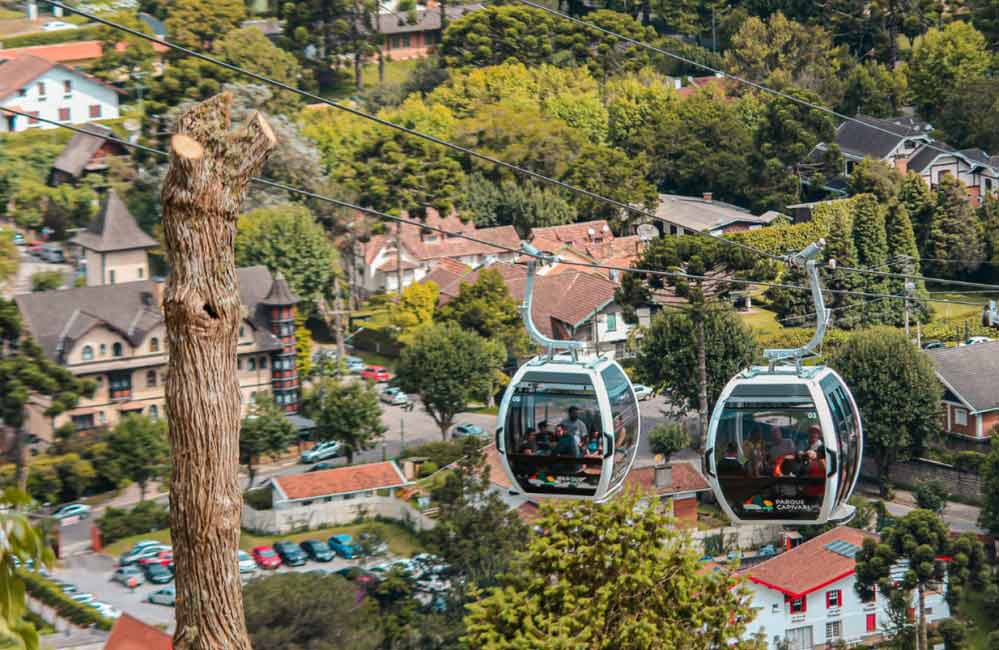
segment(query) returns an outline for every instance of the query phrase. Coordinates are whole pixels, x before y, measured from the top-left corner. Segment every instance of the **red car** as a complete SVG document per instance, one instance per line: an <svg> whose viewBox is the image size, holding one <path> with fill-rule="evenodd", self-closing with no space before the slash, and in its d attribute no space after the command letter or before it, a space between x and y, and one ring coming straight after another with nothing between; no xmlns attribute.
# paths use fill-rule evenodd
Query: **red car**
<svg viewBox="0 0 999 650"><path fill-rule="evenodd" d="M281 566L281 559L271 546L257 546L252 549L251 554L254 560L261 569L276 569Z"/></svg>
<svg viewBox="0 0 999 650"><path fill-rule="evenodd" d="M382 366L373 365L367 367L361 371L360 376L362 379L371 381L378 383L387 382L391 380L391 374Z"/></svg>
<svg viewBox="0 0 999 650"><path fill-rule="evenodd" d="M167 551L162 551L152 557L142 559L139 563L142 565L157 563L167 567L173 566L174 560L172 549Z"/></svg>

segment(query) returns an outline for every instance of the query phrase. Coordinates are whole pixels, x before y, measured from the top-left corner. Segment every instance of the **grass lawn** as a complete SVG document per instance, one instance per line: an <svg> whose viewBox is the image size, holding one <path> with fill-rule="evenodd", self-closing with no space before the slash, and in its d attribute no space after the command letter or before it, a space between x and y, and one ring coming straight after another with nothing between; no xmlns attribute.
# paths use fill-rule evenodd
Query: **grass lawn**
<svg viewBox="0 0 999 650"><path fill-rule="evenodd" d="M386 61L385 66L384 83L389 84L399 84L405 81L418 63L417 59L412 60L398 61ZM378 72L378 65L376 63L363 66L362 73L362 79L366 89L379 83Z"/></svg>
<svg viewBox="0 0 999 650"><path fill-rule="evenodd" d="M754 306L750 312L740 312L739 314L743 321L759 334L769 334L777 332L782 328L781 324L777 321L777 316L775 312L769 310Z"/></svg>
<svg viewBox="0 0 999 650"><path fill-rule="evenodd" d="M372 365L382 365L390 371L394 372L397 363L399 358L389 357L373 352L354 350L349 354L362 358L365 364Z"/></svg>
<svg viewBox="0 0 999 650"><path fill-rule="evenodd" d="M930 301L934 311L934 316L931 322L970 319L977 321L981 316L981 307L969 305L959 305ZM944 299L977 303L981 304L990 299L995 299L997 294L973 294L950 293L946 294L936 294L932 297Z"/></svg>
<svg viewBox="0 0 999 650"><path fill-rule="evenodd" d="M424 550L422 545L413 533L399 525L385 522L372 521L359 524L325 528L305 532L276 536L258 535L242 531L240 537L240 548L247 551L258 545L270 545L277 541L286 540L297 542L315 538L324 540L335 534L349 534L356 537L362 530L373 529L379 532L388 544L390 552L403 556L411 556ZM130 549L136 541L149 539L167 543L171 542L169 529L165 529L122 539L104 548L103 552L108 555L117 556Z"/></svg>

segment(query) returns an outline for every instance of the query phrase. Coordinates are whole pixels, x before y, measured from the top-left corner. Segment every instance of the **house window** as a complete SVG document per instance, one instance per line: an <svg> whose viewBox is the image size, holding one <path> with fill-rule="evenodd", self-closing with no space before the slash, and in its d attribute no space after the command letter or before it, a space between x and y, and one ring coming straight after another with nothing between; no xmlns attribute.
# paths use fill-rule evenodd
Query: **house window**
<svg viewBox="0 0 999 650"><path fill-rule="evenodd" d="M267 367L267 358L265 357L261 357L259 361L259 368L262 369L266 369Z"/></svg>
<svg viewBox="0 0 999 650"><path fill-rule="evenodd" d="M117 399L130 397L131 393L131 373L127 371L109 374L109 384L110 398Z"/></svg>
<svg viewBox="0 0 999 650"><path fill-rule="evenodd" d="M70 108L67 107L63 108L59 108L58 113L59 120L66 122L71 120L71 112Z"/></svg>
<svg viewBox="0 0 999 650"><path fill-rule="evenodd" d="M245 336L245 326L240 326L239 331L239 337L242 338Z"/></svg>
<svg viewBox="0 0 999 650"><path fill-rule="evenodd" d="M876 587L872 587L864 590L861 595L861 602L867 604L873 604L876 600Z"/></svg>
<svg viewBox="0 0 999 650"><path fill-rule="evenodd" d="M149 417L154 420L158 419L159 413L157 405L154 404L149 407Z"/></svg>
<svg viewBox="0 0 999 650"><path fill-rule="evenodd" d="M146 374L146 382L148 388L156 387L158 378L156 370L149 370Z"/></svg>
<svg viewBox="0 0 999 650"><path fill-rule="evenodd" d="M38 115L39 117L39 111L33 111L29 113L29 125L35 125L39 124Z"/></svg>
<svg viewBox="0 0 999 650"><path fill-rule="evenodd" d="M877 625L876 614L866 614L866 632L871 633L877 631Z"/></svg>
<svg viewBox="0 0 999 650"><path fill-rule="evenodd" d="M838 639L842 636L842 621L831 621L826 623L826 635L827 641Z"/></svg>
<svg viewBox="0 0 999 650"><path fill-rule="evenodd" d="M99 352L102 357L107 355L107 345L103 343L101 343L99 348Z"/></svg>
<svg viewBox="0 0 999 650"><path fill-rule="evenodd" d="M83 415L74 415L71 417L74 428L79 431L80 430L90 429L94 427L94 418L93 414L87 414Z"/></svg>
<svg viewBox="0 0 999 650"><path fill-rule="evenodd" d="M251 372L252 371L256 370L256 359L252 357L251 356L248 360L248 368Z"/></svg>
<svg viewBox="0 0 999 650"><path fill-rule="evenodd" d="M99 424L103 425L107 423L107 419L106 415L104 411L99 411L98 413L98 417L97 419Z"/></svg>
<svg viewBox="0 0 999 650"><path fill-rule="evenodd" d="M786 630L786 638L788 642L787 647L791 650L810 650L814 647L812 626L805 626Z"/></svg>
<svg viewBox="0 0 999 650"><path fill-rule="evenodd" d="M93 347L89 345L85 345L82 350L82 361L89 361L93 360L94 354Z"/></svg>
<svg viewBox="0 0 999 650"><path fill-rule="evenodd" d="M612 332L616 331L617 327L617 313L608 313L606 321L606 328L607 332Z"/></svg>
<svg viewBox="0 0 999 650"><path fill-rule="evenodd" d="M66 80L63 82L64 90L64 95L71 95L73 90L72 85L72 80Z"/></svg>
<svg viewBox="0 0 999 650"><path fill-rule="evenodd" d="M115 281L116 275L114 270L109 270L109 284L114 285Z"/></svg>
<svg viewBox="0 0 999 650"><path fill-rule="evenodd" d="M140 280L143 279L144 275L144 270L141 266L139 269L138 267L138 277Z"/></svg>
<svg viewBox="0 0 999 650"><path fill-rule="evenodd" d="M100 118L102 115L102 106L99 104L93 104L89 106L89 118Z"/></svg>
<svg viewBox="0 0 999 650"><path fill-rule="evenodd" d="M831 590L826 592L826 596L827 608L837 608L842 606L842 590Z"/></svg>
<svg viewBox="0 0 999 650"><path fill-rule="evenodd" d="M241 358L237 358L237 370L241 370L243 369L243 365L242 360Z"/></svg>
<svg viewBox="0 0 999 650"><path fill-rule="evenodd" d="M38 82L36 85L37 92L40 100L44 100L46 95L46 87L44 82Z"/></svg>
<svg viewBox="0 0 999 650"><path fill-rule="evenodd" d="M123 354L123 347L120 342L115 342L112 347L112 356L117 357L121 357Z"/></svg>
<svg viewBox="0 0 999 650"><path fill-rule="evenodd" d="M807 611L807 596L804 596L800 598L791 599L790 604L790 610L791 614L803 613Z"/></svg>
<svg viewBox="0 0 999 650"><path fill-rule="evenodd" d="M159 352L159 341L157 337L150 338L150 351L156 353L154 352Z"/></svg>
<svg viewBox="0 0 999 650"><path fill-rule="evenodd" d="M955 425L960 426L967 426L967 417L968 413L966 409L960 408L954 408L954 421Z"/></svg>

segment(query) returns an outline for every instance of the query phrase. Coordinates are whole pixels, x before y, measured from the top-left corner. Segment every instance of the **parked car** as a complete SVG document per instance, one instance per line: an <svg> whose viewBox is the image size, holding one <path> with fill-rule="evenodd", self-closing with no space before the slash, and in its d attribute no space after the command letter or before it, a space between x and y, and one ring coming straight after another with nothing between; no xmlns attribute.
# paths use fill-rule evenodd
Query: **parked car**
<svg viewBox="0 0 999 650"><path fill-rule="evenodd" d="M86 605L98 611L104 618L115 619L119 618L123 613L108 603L97 601L86 603Z"/></svg>
<svg viewBox="0 0 999 650"><path fill-rule="evenodd" d="M967 339L963 344L967 346L980 344L984 343L993 342L994 339L984 336L974 336Z"/></svg>
<svg viewBox="0 0 999 650"><path fill-rule="evenodd" d="M258 568L256 563L253 558L249 554L242 550L238 550L238 561L239 571L241 574L246 573L252 573L256 572Z"/></svg>
<svg viewBox="0 0 999 650"><path fill-rule="evenodd" d="M75 30L80 28L76 25L62 21L49 21L42 26L42 31L48 32L64 30Z"/></svg>
<svg viewBox="0 0 999 650"><path fill-rule="evenodd" d="M176 599L176 593L174 585L170 585L149 594L148 598L148 602L155 604L159 604L174 607Z"/></svg>
<svg viewBox="0 0 999 650"><path fill-rule="evenodd" d="M335 458L339 456L340 443L336 441L322 441L300 455L300 463L309 464L324 460Z"/></svg>
<svg viewBox="0 0 999 650"><path fill-rule="evenodd" d="M21 233L15 232L13 236L13 241L16 246L24 246L27 242Z"/></svg>
<svg viewBox="0 0 999 650"><path fill-rule="evenodd" d="M377 383L381 383L390 381L392 377L385 367L377 365L371 365L364 368L360 373L361 378L370 381Z"/></svg>
<svg viewBox="0 0 999 650"><path fill-rule="evenodd" d="M360 374L365 369L366 365L362 358L357 357L347 356L346 360L348 371L352 374Z"/></svg>
<svg viewBox="0 0 999 650"><path fill-rule="evenodd" d="M132 565L122 566L115 570L111 578L112 582L117 582L127 587L134 588L144 583L144 573L139 567Z"/></svg>
<svg viewBox="0 0 999 650"><path fill-rule="evenodd" d="M36 256L40 256L46 244L44 241L36 240L28 242L27 251L30 255Z"/></svg>
<svg viewBox="0 0 999 650"><path fill-rule="evenodd" d="M144 546L138 550L133 550L120 557L119 564L122 566L139 563L143 559L158 557L163 551L172 551L171 547L163 544Z"/></svg>
<svg viewBox="0 0 999 650"><path fill-rule="evenodd" d="M371 571L356 567L345 567L333 572L339 575L350 581L355 582L366 588L372 588L377 586L381 579L378 575Z"/></svg>
<svg viewBox="0 0 999 650"><path fill-rule="evenodd" d="M944 342L936 340L932 340L927 342L923 344L923 350L930 350L944 348L947 346Z"/></svg>
<svg viewBox="0 0 999 650"><path fill-rule="evenodd" d="M66 260L63 250L57 244L48 244L43 246L38 256L43 260L52 263L64 263Z"/></svg>
<svg viewBox="0 0 999 650"><path fill-rule="evenodd" d="M53 512L51 516L61 521L75 517L82 519L86 519L91 514L91 506L84 504L68 504L62 506Z"/></svg>
<svg viewBox="0 0 999 650"><path fill-rule="evenodd" d="M252 556L258 566L263 569L277 569L281 564L281 559L271 547L267 546L257 546L252 549Z"/></svg>
<svg viewBox="0 0 999 650"><path fill-rule="evenodd" d="M150 564L158 564L165 567L173 566L174 561L173 550L162 550L154 555L140 559L138 563L142 566Z"/></svg>
<svg viewBox="0 0 999 650"><path fill-rule="evenodd" d="M157 562L150 562L142 566L142 570L146 580L151 583L156 584L165 584L171 582L174 578L173 572L166 566Z"/></svg>
<svg viewBox="0 0 999 650"><path fill-rule="evenodd" d="M336 468L338 466L334 463L330 462L320 462L307 469L305 473L311 472L327 470Z"/></svg>
<svg viewBox="0 0 999 650"><path fill-rule="evenodd" d="M70 595L70 599L77 602L84 603L84 604L96 601L96 597L92 594L88 593L78 593L71 596Z"/></svg>
<svg viewBox="0 0 999 650"><path fill-rule="evenodd" d="M335 557L334 553L326 543L320 540L306 540L300 544L302 551L312 559L321 562L326 562L330 561Z"/></svg>
<svg viewBox="0 0 999 650"><path fill-rule="evenodd" d="M644 385L640 384L635 384L633 387L636 397L640 401L644 401L654 397L655 393L652 389Z"/></svg>
<svg viewBox="0 0 999 650"><path fill-rule="evenodd" d="M305 564L307 560L306 555L298 545L290 541L279 541L273 545L273 548L285 566L300 566Z"/></svg>
<svg viewBox="0 0 999 650"><path fill-rule="evenodd" d="M407 405L410 401L410 400L407 394L403 392L401 388L395 387L387 387L379 395L381 401L397 406Z"/></svg>
<svg viewBox="0 0 999 650"><path fill-rule="evenodd" d="M484 429L481 427L471 423L459 423L461 424L454 425L451 430L451 437L482 437L485 433Z"/></svg>
<svg viewBox="0 0 999 650"><path fill-rule="evenodd" d="M352 559L357 555L357 550L353 543L352 535L344 534L336 535L329 538L328 543L329 548L338 556L348 559Z"/></svg>

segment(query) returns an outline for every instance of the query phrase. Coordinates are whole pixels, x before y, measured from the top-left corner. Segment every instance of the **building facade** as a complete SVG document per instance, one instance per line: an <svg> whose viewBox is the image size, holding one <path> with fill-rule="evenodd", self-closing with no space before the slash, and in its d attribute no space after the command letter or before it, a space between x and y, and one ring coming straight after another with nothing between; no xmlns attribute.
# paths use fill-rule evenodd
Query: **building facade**
<svg viewBox="0 0 999 650"><path fill-rule="evenodd" d="M72 68L32 55L23 55L0 64L0 108L10 108L29 114L32 118L9 114L0 119L0 132L18 132L33 128L56 128L55 125L44 123L34 118L38 117L62 123L78 124L100 119L114 119L119 117L119 90L96 78Z"/></svg>
<svg viewBox="0 0 999 650"><path fill-rule="evenodd" d="M965 440L986 443L999 431L999 390L995 389L999 381L999 341L966 346L931 350L927 353L933 363L937 376L944 388L941 409L941 423L948 434Z"/></svg>

